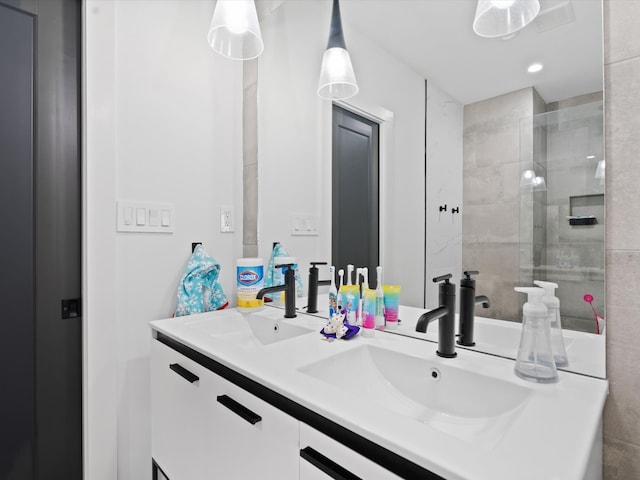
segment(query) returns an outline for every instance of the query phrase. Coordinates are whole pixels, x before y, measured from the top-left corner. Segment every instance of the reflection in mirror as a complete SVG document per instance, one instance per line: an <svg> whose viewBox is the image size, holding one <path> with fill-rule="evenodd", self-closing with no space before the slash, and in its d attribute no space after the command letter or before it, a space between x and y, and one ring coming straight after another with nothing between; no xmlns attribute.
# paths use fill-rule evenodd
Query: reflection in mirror
<svg viewBox="0 0 640 480"><path fill-rule="evenodd" d="M603 317L605 288L604 279L604 173L596 175L599 162L603 161L603 103L597 97L595 102L563 108L520 120L521 138L533 134L533 148L521 154L521 172L534 171L534 178L545 178L543 189L535 185L521 185L520 264L521 282L529 284L534 280L548 280L559 284L556 294L561 303L563 328L594 333L604 331L598 317ZM584 301L587 295L592 298L593 307ZM594 100L592 95L581 100Z"/></svg>
<svg viewBox="0 0 640 480"><path fill-rule="evenodd" d="M359 94L338 105L380 123L380 263L384 269L384 283L403 285L401 303L408 306L406 322L415 324L421 310L438 307L438 288L430 279L450 272L457 286L464 270L479 270L476 293L491 297L491 309L478 309L476 314L512 322L494 322L517 328L522 304L513 287L537 278L560 283L559 295L577 296L574 287L562 287L563 275L553 277L561 242L570 257L572 246L588 238L593 245L572 255L594 255L590 265L603 266L604 259L591 232L580 238L571 237L579 230L563 231L569 224L552 224L551 219L565 217L574 197L603 192L569 192L566 176L553 179L547 171L545 199L531 191L521 197L521 161L540 161L540 130L534 120L539 114L561 117L565 107L592 103L602 96L601 0L562 1L542 0L539 18L509 40L479 38L471 29L476 0L341 0L345 40L360 84ZM288 0L260 21L266 50L257 62L258 94L257 130L258 134L258 251L268 257L272 241L281 241L298 262L304 279L311 261L331 261L331 113L332 103L316 97L319 69L326 42L331 2ZM566 327L587 330L582 309L591 307L582 300L568 309ZM554 133L550 123L546 135L547 168L563 156L548 147L561 138L584 133ZM305 218L317 227L317 234L292 233L292 219ZM476 336L477 349L495 353L494 338ZM591 290L597 310L604 304L602 283ZM544 70L534 75L526 72L527 65L535 60L544 63ZM595 353L599 373L604 371L604 348ZM580 335L594 335L570 331L573 350ZM522 236L526 217L531 232L529 240ZM539 237L549 241L543 258ZM499 354L514 356L517 344ZM530 194L531 210L521 209ZM527 136L520 130L529 121Z"/></svg>

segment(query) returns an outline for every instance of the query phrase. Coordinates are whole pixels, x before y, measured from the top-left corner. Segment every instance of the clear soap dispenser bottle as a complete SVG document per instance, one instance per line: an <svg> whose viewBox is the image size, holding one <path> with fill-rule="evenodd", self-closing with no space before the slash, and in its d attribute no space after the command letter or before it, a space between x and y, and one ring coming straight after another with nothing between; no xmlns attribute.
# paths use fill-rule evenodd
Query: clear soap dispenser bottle
<svg viewBox="0 0 640 480"><path fill-rule="evenodd" d="M533 287L515 287L516 291L528 294L528 300L524 305L521 339L514 371L520 377L526 380L539 383L552 383L558 381L558 375L551 345L550 330L547 307L541 302L545 292L543 288Z"/></svg>
<svg viewBox="0 0 640 480"><path fill-rule="evenodd" d="M555 361L557 367L564 367L568 366L568 359L563 338L560 313L560 301L555 295L555 289L559 287L556 283L536 280L533 283L546 290L542 300L547 308L550 327L551 343Z"/></svg>

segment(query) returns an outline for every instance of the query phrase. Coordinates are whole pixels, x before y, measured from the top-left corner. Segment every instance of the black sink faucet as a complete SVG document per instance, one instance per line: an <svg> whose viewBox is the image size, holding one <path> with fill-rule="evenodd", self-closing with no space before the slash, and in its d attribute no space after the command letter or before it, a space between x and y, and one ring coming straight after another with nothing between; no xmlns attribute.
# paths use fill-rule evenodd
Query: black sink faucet
<svg viewBox="0 0 640 480"><path fill-rule="evenodd" d="M257 293L256 298L259 299L263 299L264 295L277 292L284 291L285 295L285 311L284 318L296 318L296 294L295 285L296 287L294 264L281 264L279 265L275 265L275 268L284 268L284 275L285 283L281 285L263 288Z"/></svg>
<svg viewBox="0 0 640 480"><path fill-rule="evenodd" d="M439 307L423 314L418 320L416 327L416 331L426 333L428 324L435 319L439 319L438 346L437 355L446 358L453 358L457 356L455 349L455 314L456 286L448 281L452 278L452 274L448 274L433 278L434 283L442 282L439 286Z"/></svg>
<svg viewBox="0 0 640 480"><path fill-rule="evenodd" d="M475 280L471 278L471 275L477 275L479 271L464 271L463 273L466 278L461 279L460 284L459 324L459 334L457 343L464 346L475 346L474 335L474 313L475 305L481 303L484 308L489 308L490 304L489 298L485 295L475 296Z"/></svg>
<svg viewBox="0 0 640 480"><path fill-rule="evenodd" d="M308 299L307 304L307 313L317 313L318 311L317 305L318 287L320 285L330 285L332 280L319 280L319 271L316 265L327 265L327 262L310 262L311 266L309 270Z"/></svg>

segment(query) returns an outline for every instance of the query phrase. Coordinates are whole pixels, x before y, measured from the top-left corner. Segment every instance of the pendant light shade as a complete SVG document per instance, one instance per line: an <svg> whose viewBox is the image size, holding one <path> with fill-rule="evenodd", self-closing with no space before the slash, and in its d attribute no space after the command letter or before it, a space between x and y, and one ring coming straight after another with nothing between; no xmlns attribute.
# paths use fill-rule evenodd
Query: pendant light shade
<svg viewBox="0 0 640 480"><path fill-rule="evenodd" d="M208 34L208 42L215 51L228 58L240 60L249 60L257 57L262 53L264 46L254 0L218 0L214 12Z"/></svg>
<svg viewBox="0 0 640 480"><path fill-rule="evenodd" d="M476 34L483 37L502 37L513 33L521 29L533 21L538 14L540 9L540 5L538 0L478 0L476 12L473 24L473 29Z"/></svg>
<svg viewBox="0 0 640 480"><path fill-rule="evenodd" d="M339 0L334 0L332 14L330 32L328 44L323 56L321 69L317 92L320 97L331 100L337 100L349 98L357 94L359 89L356 80L349 53L346 49L342 28L339 4Z"/></svg>

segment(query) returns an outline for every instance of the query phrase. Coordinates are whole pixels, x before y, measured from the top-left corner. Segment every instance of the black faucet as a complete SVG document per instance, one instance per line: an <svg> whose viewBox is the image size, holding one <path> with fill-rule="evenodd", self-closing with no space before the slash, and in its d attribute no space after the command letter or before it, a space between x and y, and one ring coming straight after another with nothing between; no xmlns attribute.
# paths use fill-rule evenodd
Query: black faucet
<svg viewBox="0 0 640 480"><path fill-rule="evenodd" d="M309 272L308 297L307 308L307 313L318 313L317 305L318 285L331 285L331 280L319 280L319 271L316 265L327 265L327 262L310 262L312 266L310 267Z"/></svg>
<svg viewBox="0 0 640 480"><path fill-rule="evenodd" d="M464 271L465 278L461 279L460 284L459 324L459 333L457 343L464 346L474 346L474 309L476 304L482 304L483 308L490 308L490 300L486 295L475 296L475 280L471 278L471 275L477 275L479 271Z"/></svg>
<svg viewBox="0 0 640 480"><path fill-rule="evenodd" d="M267 294L283 291L285 292L285 311L284 318L296 318L296 310L295 271L292 264L281 264L279 265L275 265L275 268L281 268L285 269L284 272L285 283L281 285L263 288L257 293L256 298L261 299Z"/></svg>
<svg viewBox="0 0 640 480"><path fill-rule="evenodd" d="M438 346L437 355L446 358L453 358L457 356L455 349L455 305L456 289L455 284L450 283L451 274L445 275L433 278L434 283L442 282L439 287L439 307L423 314L418 320L416 326L416 331L426 333L428 324L435 319L439 319Z"/></svg>

